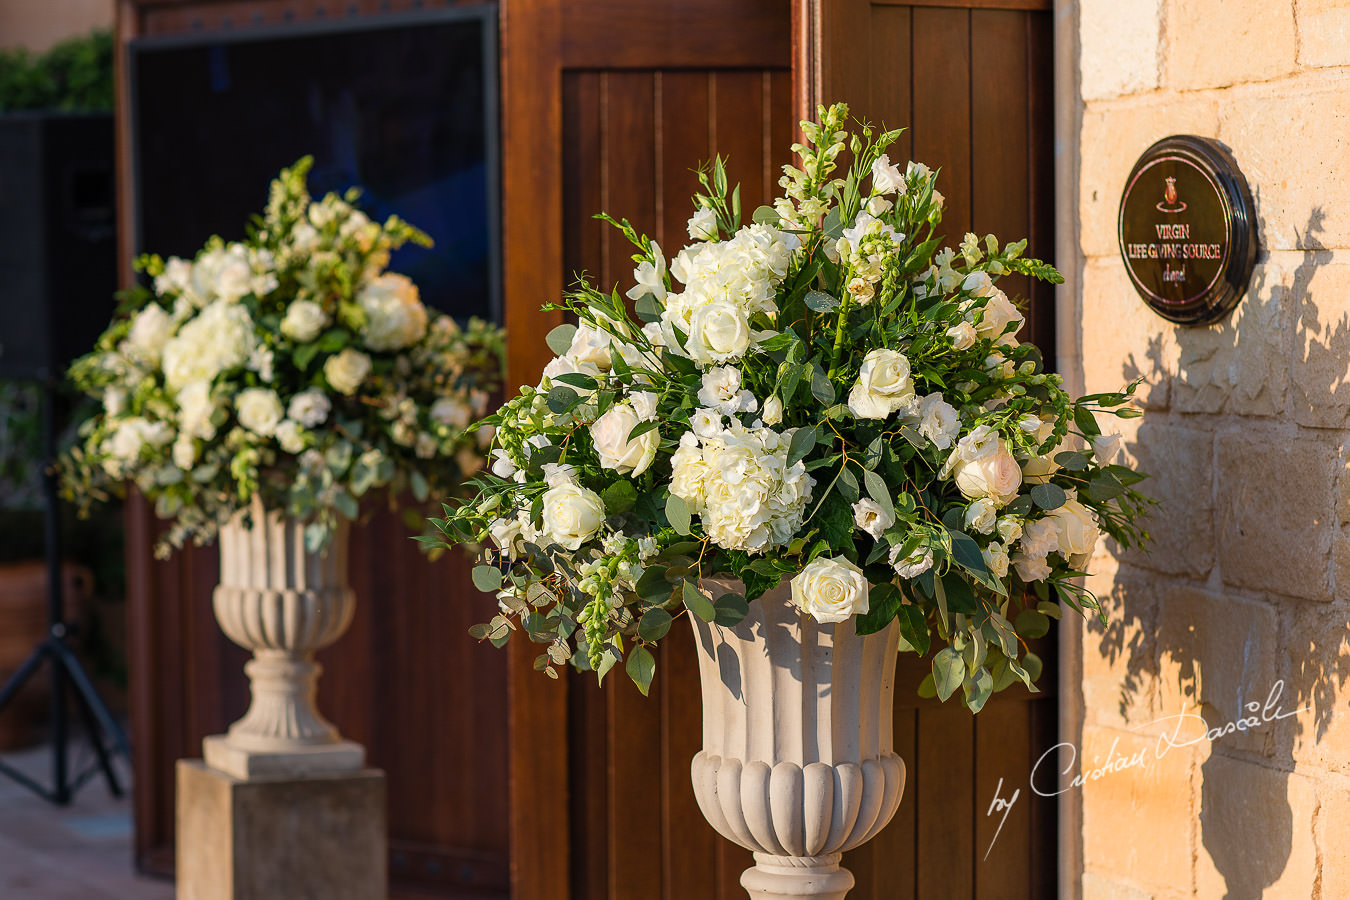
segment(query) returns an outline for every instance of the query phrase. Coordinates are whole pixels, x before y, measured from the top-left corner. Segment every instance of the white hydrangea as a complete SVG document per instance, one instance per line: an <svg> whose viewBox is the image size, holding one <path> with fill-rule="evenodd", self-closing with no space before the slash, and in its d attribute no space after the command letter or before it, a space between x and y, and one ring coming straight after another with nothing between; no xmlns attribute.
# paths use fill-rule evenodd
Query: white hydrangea
<svg viewBox="0 0 1350 900"><path fill-rule="evenodd" d="M358 292L356 299L366 314L367 320L362 330L362 339L366 346L377 351L399 350L421 340L426 335L428 314L420 300L417 286L406 276L396 273L386 273L364 285Z"/></svg>
<svg viewBox="0 0 1350 900"><path fill-rule="evenodd" d="M707 536L720 547L758 552L789 543L800 527L815 483L800 461L789 467L786 459L793 431L781 433L766 428L750 429L733 420L728 427L714 436L700 439L691 433L684 435L672 461L672 494L682 497L701 518Z"/></svg>
<svg viewBox="0 0 1350 900"><path fill-rule="evenodd" d="M253 323L248 310L244 306L217 300L203 309L200 314L182 326L178 333L166 341L163 348L162 363L167 386L174 393L192 381L211 381L220 373L241 367L251 358L256 342Z"/></svg>

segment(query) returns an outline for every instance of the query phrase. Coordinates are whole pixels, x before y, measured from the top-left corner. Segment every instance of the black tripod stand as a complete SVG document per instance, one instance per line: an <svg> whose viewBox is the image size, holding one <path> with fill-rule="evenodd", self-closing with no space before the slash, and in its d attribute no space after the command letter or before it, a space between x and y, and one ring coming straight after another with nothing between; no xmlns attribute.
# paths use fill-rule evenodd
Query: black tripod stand
<svg viewBox="0 0 1350 900"><path fill-rule="evenodd" d="M54 465L57 457L56 381L50 376L44 379L43 439L46 462L44 469L45 535L48 588L48 635L0 689L0 713L26 681L38 672L44 662L51 662L50 711L52 734L52 784L50 789L0 760L0 772L21 783L52 803L65 806L81 786L101 770L114 797L123 792L111 762L113 752L129 757L129 744L76 657L65 642L70 630L64 619L64 608L59 495ZM66 689L68 680L87 735L97 755L97 763L72 776L68 766Z"/></svg>

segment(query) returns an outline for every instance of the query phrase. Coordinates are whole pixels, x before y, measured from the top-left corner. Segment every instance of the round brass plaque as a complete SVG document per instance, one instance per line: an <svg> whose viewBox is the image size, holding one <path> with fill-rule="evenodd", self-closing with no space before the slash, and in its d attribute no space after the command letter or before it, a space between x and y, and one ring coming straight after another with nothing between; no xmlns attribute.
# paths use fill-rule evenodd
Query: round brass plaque
<svg viewBox="0 0 1350 900"><path fill-rule="evenodd" d="M1120 206L1118 231L1121 254L1133 285L1145 302L1162 317L1181 324L1207 324L1219 320L1236 306L1249 283L1257 251L1255 214L1249 188L1232 155L1213 140L1180 134L1158 141L1141 156L1127 179Z"/></svg>

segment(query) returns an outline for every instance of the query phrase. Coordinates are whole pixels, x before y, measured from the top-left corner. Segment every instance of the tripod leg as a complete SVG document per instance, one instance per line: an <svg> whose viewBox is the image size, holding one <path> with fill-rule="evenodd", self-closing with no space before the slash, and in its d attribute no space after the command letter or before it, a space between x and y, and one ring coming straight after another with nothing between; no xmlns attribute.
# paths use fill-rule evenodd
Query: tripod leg
<svg viewBox="0 0 1350 900"><path fill-rule="evenodd" d="M114 748L130 760L130 749L127 739L101 699L78 659L67 646L59 643L57 651L60 662L60 667L68 673L82 699L102 730L114 744Z"/></svg>
<svg viewBox="0 0 1350 900"><path fill-rule="evenodd" d="M72 793L68 773L67 715L66 706L66 678L59 649L55 651L56 656L51 671L50 707L53 748L53 802L59 805L68 805ZM49 637L47 645L49 652L53 652L53 648L62 646L58 641Z"/></svg>
<svg viewBox="0 0 1350 900"><path fill-rule="evenodd" d="M0 708L4 707L12 698L27 679L32 676L41 663L47 651L44 643L38 646L19 668L13 673L0 690Z"/></svg>
<svg viewBox="0 0 1350 900"><path fill-rule="evenodd" d="M77 690L76 699L88 737L96 752L99 765L103 772L111 795L120 798L123 794L121 785L111 764L111 759L104 745L104 735L92 708L90 698L81 690ZM108 735L109 740L115 740L114 736Z"/></svg>

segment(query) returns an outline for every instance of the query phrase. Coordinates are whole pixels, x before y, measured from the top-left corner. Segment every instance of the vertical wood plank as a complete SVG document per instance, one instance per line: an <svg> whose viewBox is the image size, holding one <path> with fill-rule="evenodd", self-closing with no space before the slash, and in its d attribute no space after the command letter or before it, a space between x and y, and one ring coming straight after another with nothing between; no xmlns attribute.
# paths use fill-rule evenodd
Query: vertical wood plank
<svg viewBox="0 0 1350 900"><path fill-rule="evenodd" d="M1030 900L1032 850L1036 837L1031 828L1032 808L1036 799L1026 784L1032 764L1028 724L1030 713L1029 704L1037 702L1002 697L989 703L975 719L975 852L974 863L976 900ZM1020 791L1011 808L991 808L996 795L1004 801L1011 801L1015 791Z"/></svg>
<svg viewBox="0 0 1350 900"><path fill-rule="evenodd" d="M766 167L766 203L783 193L778 183L782 174L782 167L793 162L793 156L790 147L795 139L799 121L795 112L792 75L785 71L777 71L769 74L771 100L769 114L768 147L764 163Z"/></svg>
<svg viewBox="0 0 1350 900"><path fill-rule="evenodd" d="M1056 243L1055 228L1053 72L1052 15L1047 12L1025 14L1027 50L1027 82L1030 87L1027 107L1028 173L1030 211L1029 216L1028 253L1037 258L1054 260ZM1032 287L1027 331L1029 339L1041 349L1048 369L1055 369L1055 290L1053 285L1037 282Z"/></svg>
<svg viewBox="0 0 1350 900"><path fill-rule="evenodd" d="M920 710L917 721L916 778L914 794L919 812L917 843L917 872L916 895L920 897L971 897L974 890L974 799L973 756L974 732L972 715L965 707L950 702L938 708Z"/></svg>
<svg viewBox="0 0 1350 900"><path fill-rule="evenodd" d="M934 168L943 168L936 186L945 198L945 211L940 230L951 244L959 243L964 233L970 230L971 204L970 11L965 9L914 8L912 29L914 158Z"/></svg>
<svg viewBox="0 0 1350 900"><path fill-rule="evenodd" d="M569 173L563 188L563 214L566 225L562 230L564 270L562 276L564 285L571 285L578 275L588 273L592 278L600 275L603 256L601 247L609 226L592 217L602 209L602 169L601 126L602 104L601 75L595 72L567 72L562 80L564 121L568 123L561 149L564 172Z"/></svg>
<svg viewBox="0 0 1350 900"><path fill-rule="evenodd" d="M714 110L714 150L726 160L729 185L740 184L743 222L749 222L755 208L763 203L763 124L766 118L762 72L717 71L712 77Z"/></svg>
<svg viewBox="0 0 1350 900"><path fill-rule="evenodd" d="M873 125L908 129L895 143L889 153L892 163L903 167L911 155L913 138L911 98L912 90L911 27L912 11L907 7L881 7L873 6L869 26L871 59L885 61L885 65L874 65L869 69L868 113Z"/></svg>
<svg viewBox="0 0 1350 900"><path fill-rule="evenodd" d="M710 129L710 76L705 72L663 72L658 75L660 87L659 130L661 140L658 148L660 157L658 193L660 200L660 218L654 234L669 261L689 239L685 225L693 212L692 197L700 189L695 170L712 156Z"/></svg>

